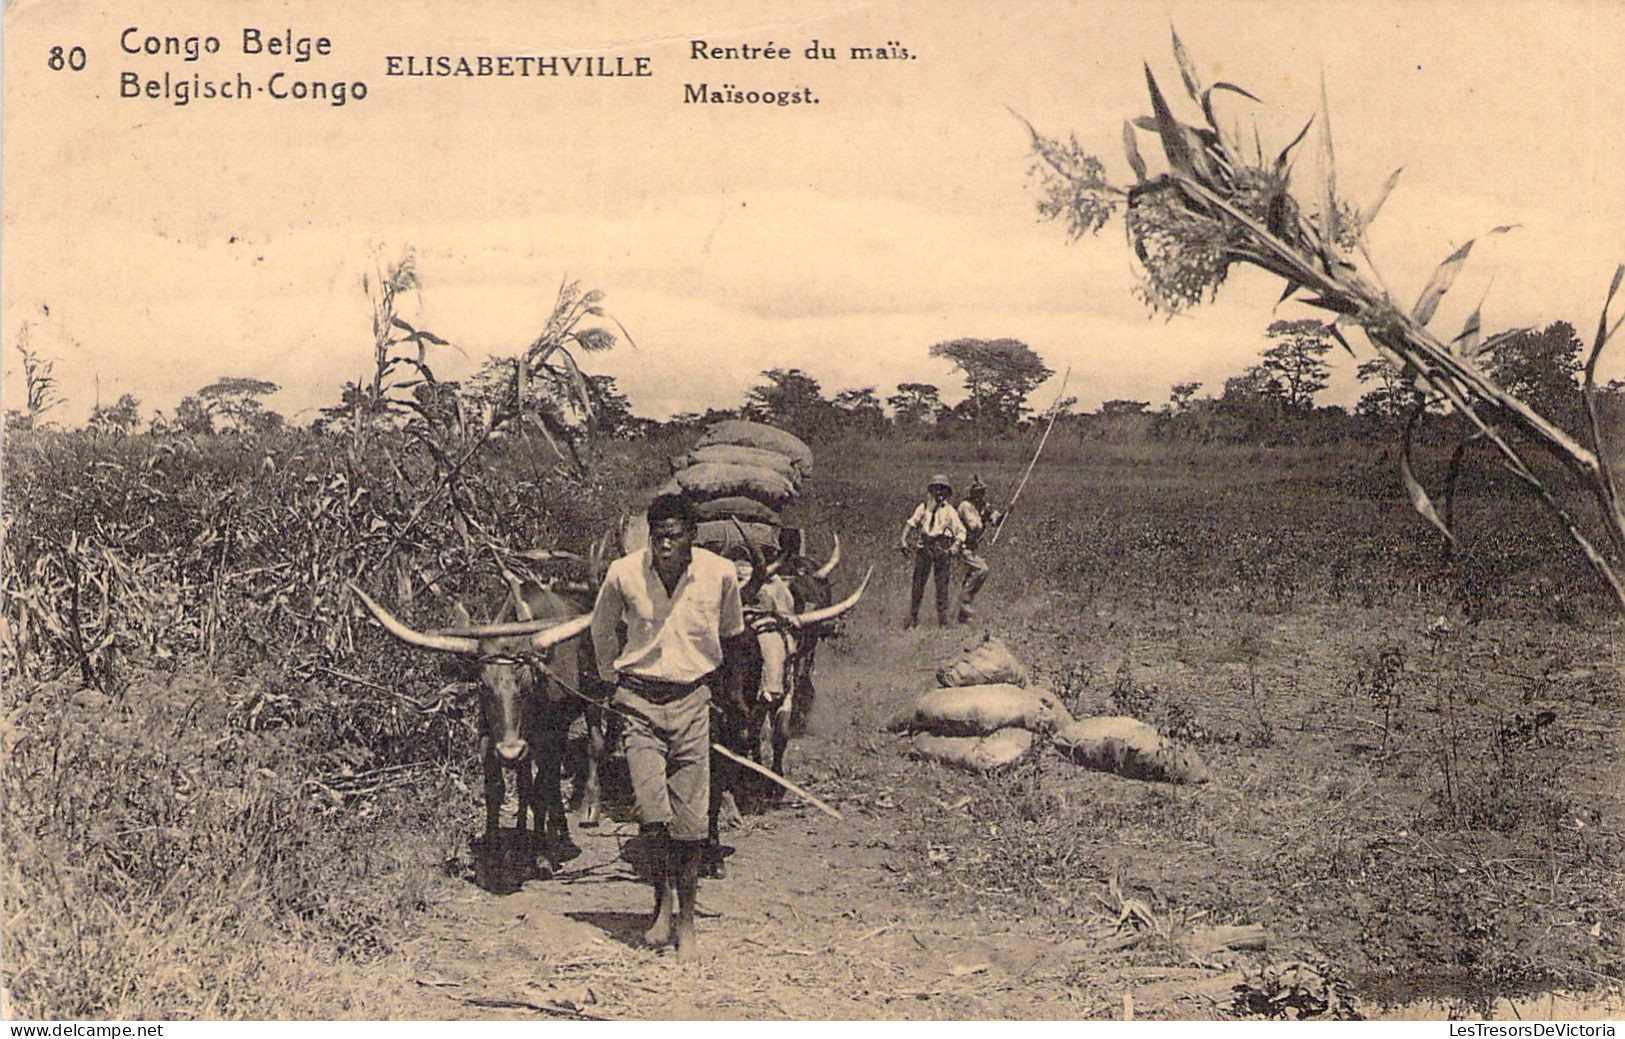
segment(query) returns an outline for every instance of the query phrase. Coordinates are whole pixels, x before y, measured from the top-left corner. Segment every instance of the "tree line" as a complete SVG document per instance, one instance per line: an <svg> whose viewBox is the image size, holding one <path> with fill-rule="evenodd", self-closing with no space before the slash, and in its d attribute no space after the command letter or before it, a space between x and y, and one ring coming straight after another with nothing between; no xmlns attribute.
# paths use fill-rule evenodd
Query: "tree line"
<svg viewBox="0 0 1625 1039"><path fill-rule="evenodd" d="M553 442L563 456L590 435L625 438L690 429L719 419L740 417L767 422L809 438L837 435L998 436L1023 429L1035 416L1030 397L1054 372L1028 344L1014 338L948 340L929 347L928 356L948 363L961 381L964 399L947 405L941 386L924 382L900 382L887 394L874 384L827 393L818 379L799 368L768 368L738 405L680 413L662 421L639 416L613 376L582 372L575 354L610 349L617 336L604 328L582 326L582 319L603 316L600 293L565 286L541 335L520 354L488 357L468 380L439 381L429 362L429 349L451 345L440 336L407 323L398 312L399 299L420 287L411 253L362 280L372 319L372 372L343 386L338 403L321 409L309 425L316 434L347 436L370 424L406 425L478 414L494 428L529 427ZM1202 382L1174 382L1165 401L1106 399L1095 412L1078 412L1076 396L1054 402L1060 423L1081 435L1152 435L1213 441L1337 439L1367 432L1372 423L1398 424L1422 402L1425 396L1397 366L1380 357L1360 363L1355 373L1365 390L1351 410L1318 403L1330 380L1333 327L1316 319L1276 320L1267 327L1259 360L1204 397ZM1486 371L1498 383L1571 430L1584 420L1580 384L1583 344L1573 324L1560 321L1499 338L1483 359ZM276 432L288 421L264 402L280 389L273 381L226 375L183 398L171 414L155 412L144 424L152 434L225 435ZM6 410L7 429L19 431L47 422L46 415L63 402L51 361L31 346L26 325L15 341L25 383L24 407ZM96 403L85 427L94 433L125 435L142 431L141 402L128 392L110 404ZM1625 380L1616 379L1601 390L1610 401L1625 404Z"/></svg>

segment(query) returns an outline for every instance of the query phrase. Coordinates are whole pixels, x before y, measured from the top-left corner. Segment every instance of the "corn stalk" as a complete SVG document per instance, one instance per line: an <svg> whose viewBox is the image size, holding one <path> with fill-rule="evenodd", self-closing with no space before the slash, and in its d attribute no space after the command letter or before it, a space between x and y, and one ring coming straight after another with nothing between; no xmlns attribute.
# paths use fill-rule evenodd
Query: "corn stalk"
<svg viewBox="0 0 1625 1039"><path fill-rule="evenodd" d="M1214 94L1226 91L1257 102L1247 90L1225 81L1204 88L1176 32L1172 44L1186 94L1202 111L1202 125L1178 120L1147 64L1145 72L1153 114L1124 123L1125 150L1137 183L1121 188L1106 181L1103 164L1075 142L1048 138L1027 124L1045 197L1038 203L1041 216L1064 220L1071 238L1098 231L1120 208L1144 277L1141 293L1151 305L1171 311L1212 299L1234 263L1252 264L1286 280L1281 302L1291 298L1336 315L1333 334L1352 353L1342 330L1358 327L1380 355L1402 369L1427 399L1406 427L1400 469L1412 505L1453 544L1455 535L1415 475L1411 459L1415 431L1427 407L1454 411L1560 521L1624 610L1625 590L1618 568L1625 559L1625 507L1602 449L1595 383L1596 360L1621 323L1609 324L1609 310L1625 276L1625 264L1614 273L1588 359L1582 389L1588 418L1589 448L1489 377L1479 365L1480 358L1515 331L1484 339L1477 308L1458 335L1445 343L1428 325L1476 243L1470 239L1442 262L1410 309L1396 304L1371 259L1366 233L1398 179L1397 169L1370 205L1358 211L1337 196L1333 145L1323 84L1320 141L1324 181L1307 207L1291 191L1293 152L1314 123L1314 119L1269 163L1255 131L1251 151L1214 116ZM1515 433L1556 460L1594 500L1612 557L1597 546L1533 467ZM1137 130L1155 134L1169 169L1153 178L1138 148Z"/></svg>

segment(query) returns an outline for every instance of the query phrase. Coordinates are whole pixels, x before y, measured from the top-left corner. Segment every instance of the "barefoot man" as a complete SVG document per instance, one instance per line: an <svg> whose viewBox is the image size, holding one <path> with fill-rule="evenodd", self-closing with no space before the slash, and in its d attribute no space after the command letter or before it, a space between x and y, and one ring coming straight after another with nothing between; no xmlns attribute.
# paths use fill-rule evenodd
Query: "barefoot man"
<svg viewBox="0 0 1625 1039"><path fill-rule="evenodd" d="M649 839L656 899L655 918L644 938L657 947L675 941L679 959L695 956L694 909L703 849L708 830L711 676L724 662L724 645L746 634L734 563L695 546L696 518L688 501L677 496L657 496L648 511L649 548L622 557L611 565L596 602L591 629L601 677L616 686L613 704L626 717L625 748L640 829ZM617 628L624 623L626 636L623 646Z"/></svg>

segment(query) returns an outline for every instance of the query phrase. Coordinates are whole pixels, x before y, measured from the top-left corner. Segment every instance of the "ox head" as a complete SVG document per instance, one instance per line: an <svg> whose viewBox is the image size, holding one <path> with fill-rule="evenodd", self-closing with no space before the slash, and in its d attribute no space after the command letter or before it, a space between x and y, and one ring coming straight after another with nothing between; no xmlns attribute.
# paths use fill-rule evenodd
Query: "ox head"
<svg viewBox="0 0 1625 1039"><path fill-rule="evenodd" d="M576 616L569 603L534 585L521 588L513 581L513 593L502 615L516 618L485 625L474 625L460 603L454 607L457 626L423 632L407 626L351 582L350 588L385 629L397 639L416 648L454 655L477 662L480 670L479 687L483 728L498 759L512 765L524 759L529 749L526 737L536 719L535 678L525 659L547 653L577 637L590 626L591 614Z"/></svg>
<svg viewBox="0 0 1625 1039"><path fill-rule="evenodd" d="M799 555L788 555L775 560L768 568L768 574L773 575L783 574L789 576L810 576L826 582L839 564L841 560L841 544L838 532L832 535L833 545L830 557L824 564L817 564L807 557Z"/></svg>
<svg viewBox="0 0 1625 1039"><path fill-rule="evenodd" d="M778 699L783 694L793 694L796 686L794 670L810 646L819 625L835 620L855 607L860 600L873 572L871 568L855 591L839 602L811 609L800 609L796 612L786 612L787 602L776 603L773 611L755 615L752 625L756 637L747 643L748 660L741 662L740 673L745 684L754 687L746 691L750 698ZM788 709L789 702L787 698L781 709Z"/></svg>

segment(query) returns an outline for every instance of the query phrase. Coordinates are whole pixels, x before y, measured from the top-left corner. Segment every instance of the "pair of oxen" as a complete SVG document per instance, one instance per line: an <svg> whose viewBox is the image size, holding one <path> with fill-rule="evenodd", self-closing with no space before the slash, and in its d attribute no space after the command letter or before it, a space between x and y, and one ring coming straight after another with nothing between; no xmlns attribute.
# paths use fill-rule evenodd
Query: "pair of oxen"
<svg viewBox="0 0 1625 1039"><path fill-rule="evenodd" d="M546 877L579 852L570 837L561 783L569 728L576 717L586 716L587 749L584 773L576 778L581 826L597 826L600 814L600 766L606 754L610 689L600 680L588 631L594 597L606 571L605 553L596 550L589 559L549 550L525 554L531 558L570 559L586 565L587 581L538 583L508 575L509 594L495 621L474 625L462 604L454 605L455 626L424 631L409 627L352 583L351 588L388 633L412 647L459 656L477 665L485 794L484 846L488 855L498 848L505 770L516 774L519 830L527 853ZM756 637L740 641L713 679L713 742L759 763L763 730L771 719L772 770L780 773L789 737L811 706L816 643L834 621L858 603L868 579L843 601L833 603L830 576L841 559L838 536L829 560L822 564L794 554L764 566L758 555L753 560L755 572L787 586L794 613L746 606L747 624ZM739 790L746 770L715 752L706 860L706 874L718 878L724 873L718 816L726 796ZM763 690L783 690L782 699L765 698Z"/></svg>

